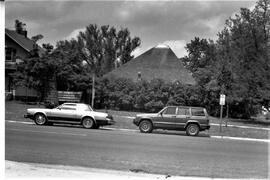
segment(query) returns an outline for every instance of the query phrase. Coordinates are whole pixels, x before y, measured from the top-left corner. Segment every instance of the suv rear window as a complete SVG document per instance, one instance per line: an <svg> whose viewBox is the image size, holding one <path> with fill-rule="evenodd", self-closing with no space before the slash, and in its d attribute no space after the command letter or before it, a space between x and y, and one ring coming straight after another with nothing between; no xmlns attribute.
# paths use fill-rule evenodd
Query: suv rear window
<svg viewBox="0 0 270 180"><path fill-rule="evenodd" d="M192 116L205 116L204 110L202 109L196 109L192 108L191 110Z"/></svg>

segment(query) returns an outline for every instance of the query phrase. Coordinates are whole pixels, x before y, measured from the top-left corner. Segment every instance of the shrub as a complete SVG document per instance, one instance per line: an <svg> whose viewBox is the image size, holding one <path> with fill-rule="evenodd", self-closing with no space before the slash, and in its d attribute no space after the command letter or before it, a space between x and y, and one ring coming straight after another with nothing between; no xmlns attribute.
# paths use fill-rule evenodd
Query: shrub
<svg viewBox="0 0 270 180"><path fill-rule="evenodd" d="M267 120L270 120L270 112L267 112L265 116L266 121Z"/></svg>

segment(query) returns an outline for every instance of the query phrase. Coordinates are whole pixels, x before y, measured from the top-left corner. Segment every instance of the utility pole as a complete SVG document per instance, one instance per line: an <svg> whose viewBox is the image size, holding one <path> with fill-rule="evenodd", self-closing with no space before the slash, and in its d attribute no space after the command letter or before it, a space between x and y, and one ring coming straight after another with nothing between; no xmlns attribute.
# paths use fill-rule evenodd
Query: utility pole
<svg viewBox="0 0 270 180"><path fill-rule="evenodd" d="M94 104L95 94L95 74L93 71L92 78L92 95L91 104L92 108L94 108Z"/></svg>

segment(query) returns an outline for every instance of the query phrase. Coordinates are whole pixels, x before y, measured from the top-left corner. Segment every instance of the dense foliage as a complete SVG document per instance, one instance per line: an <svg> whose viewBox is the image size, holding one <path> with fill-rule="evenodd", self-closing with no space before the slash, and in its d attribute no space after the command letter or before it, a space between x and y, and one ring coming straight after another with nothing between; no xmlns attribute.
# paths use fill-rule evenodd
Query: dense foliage
<svg viewBox="0 0 270 180"><path fill-rule="evenodd" d="M227 94L227 111L230 116L235 117L249 118L250 116L255 114L260 110L262 105L268 108L270 107L270 61L269 57L270 51L270 0L260 0L253 10L242 8L240 13L226 21L225 27L218 35L218 40L214 42L210 40L196 38L186 45L189 55L182 59L186 66L192 73L198 83L198 87L202 93L202 104L205 104L208 108L213 109L212 105L216 104L220 93ZM219 112L216 107L216 114Z"/></svg>
<svg viewBox="0 0 270 180"><path fill-rule="evenodd" d="M105 108L123 110L139 111L152 112L156 112L162 108L167 105L183 105L200 106L200 95L198 90L196 86L186 85L177 82L175 83L169 83L164 81L160 79L154 79L149 82L142 80L143 81L134 82L129 79L123 78L106 77L99 79L96 87L96 91L97 95L95 101L95 108Z"/></svg>
<svg viewBox="0 0 270 180"><path fill-rule="evenodd" d="M140 45L140 39L137 37L131 39L129 30L127 28L123 28L118 31L113 27L109 27L108 25L99 27L96 25L91 24L87 26L85 31L80 33L76 39L59 41L56 45L56 48L49 44L43 44L43 48L47 51L40 57L37 52L37 48L33 50L28 58L23 60L23 62L18 65L17 71L14 75L14 81L17 86L23 86L35 89L40 93L40 100L44 100L52 87L49 87L50 81L56 81L57 87L58 90L69 91L82 91L86 94L92 86L92 77L95 76L99 77L106 73L110 72L112 70L118 65L118 66L127 62L133 58L131 52ZM37 40L39 36L32 38Z"/></svg>

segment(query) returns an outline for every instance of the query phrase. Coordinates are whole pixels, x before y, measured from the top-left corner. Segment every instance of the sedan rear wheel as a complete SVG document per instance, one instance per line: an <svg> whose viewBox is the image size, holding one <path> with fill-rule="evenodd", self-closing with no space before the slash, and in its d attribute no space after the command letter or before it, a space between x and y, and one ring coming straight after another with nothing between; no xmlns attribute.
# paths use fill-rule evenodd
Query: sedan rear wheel
<svg viewBox="0 0 270 180"><path fill-rule="evenodd" d="M189 124L186 129L186 134L190 136L197 136L198 135L200 130L198 125L193 123L194 124Z"/></svg>
<svg viewBox="0 0 270 180"><path fill-rule="evenodd" d="M139 127L140 131L143 133L151 133L153 129L153 127L152 123L148 120L144 120L140 122Z"/></svg>
<svg viewBox="0 0 270 180"><path fill-rule="evenodd" d="M34 120L37 125L45 125L47 121L46 117L44 117L46 116L40 113L35 115L35 120Z"/></svg>
<svg viewBox="0 0 270 180"><path fill-rule="evenodd" d="M95 124L93 119L91 118L86 117L86 118L83 119L82 123L83 127L88 129L93 128Z"/></svg>

